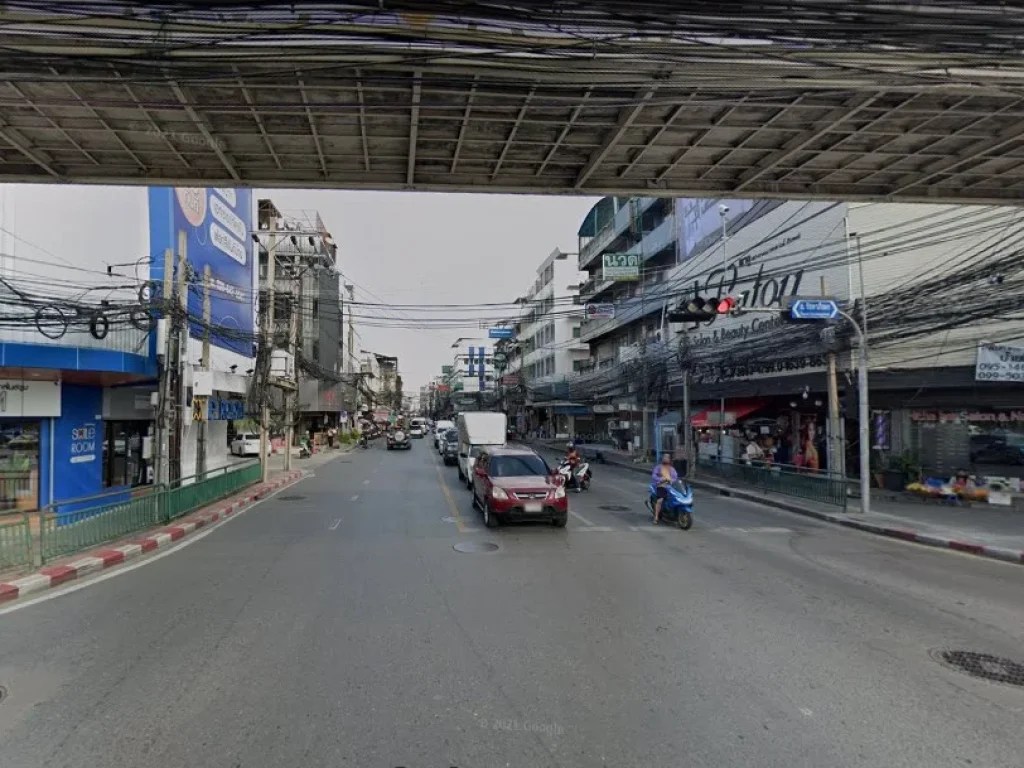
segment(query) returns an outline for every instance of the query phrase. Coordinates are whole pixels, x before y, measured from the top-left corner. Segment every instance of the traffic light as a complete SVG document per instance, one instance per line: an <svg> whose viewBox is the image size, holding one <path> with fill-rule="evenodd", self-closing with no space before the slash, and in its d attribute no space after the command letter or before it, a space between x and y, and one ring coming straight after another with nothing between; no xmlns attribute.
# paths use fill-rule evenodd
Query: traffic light
<svg viewBox="0 0 1024 768"><path fill-rule="evenodd" d="M676 309L668 314L668 321L673 322L702 322L714 319L717 315L727 315L736 311L738 307L735 298L730 296L721 299L696 297L687 301Z"/></svg>

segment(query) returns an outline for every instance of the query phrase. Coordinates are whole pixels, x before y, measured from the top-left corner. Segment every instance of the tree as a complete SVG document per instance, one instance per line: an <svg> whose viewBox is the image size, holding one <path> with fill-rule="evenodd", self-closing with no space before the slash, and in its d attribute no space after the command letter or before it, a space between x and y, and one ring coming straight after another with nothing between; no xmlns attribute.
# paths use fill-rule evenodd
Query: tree
<svg viewBox="0 0 1024 768"><path fill-rule="evenodd" d="M398 409L402 409L403 399L403 386L402 377L396 373L395 378L393 398L393 408Z"/></svg>

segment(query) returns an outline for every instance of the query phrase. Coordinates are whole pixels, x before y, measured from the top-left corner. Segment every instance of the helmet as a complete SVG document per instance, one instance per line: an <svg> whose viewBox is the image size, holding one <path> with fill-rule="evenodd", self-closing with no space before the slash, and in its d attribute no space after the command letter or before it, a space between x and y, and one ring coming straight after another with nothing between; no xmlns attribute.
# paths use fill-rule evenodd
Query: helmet
<svg viewBox="0 0 1024 768"><path fill-rule="evenodd" d="M571 449L575 447L573 442L571 441L566 444L567 449Z"/></svg>

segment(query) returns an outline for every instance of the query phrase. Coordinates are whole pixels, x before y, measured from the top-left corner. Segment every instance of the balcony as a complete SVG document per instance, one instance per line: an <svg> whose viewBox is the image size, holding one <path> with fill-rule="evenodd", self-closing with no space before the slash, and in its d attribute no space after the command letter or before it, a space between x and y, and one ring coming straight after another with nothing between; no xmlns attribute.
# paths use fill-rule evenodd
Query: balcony
<svg viewBox="0 0 1024 768"><path fill-rule="evenodd" d="M623 233L630 224L631 214L629 205L625 205L617 211L612 220L592 239L580 248L578 263L579 270L584 271L617 237ZM638 211L641 215L649 209L659 198L655 197L638 197Z"/></svg>

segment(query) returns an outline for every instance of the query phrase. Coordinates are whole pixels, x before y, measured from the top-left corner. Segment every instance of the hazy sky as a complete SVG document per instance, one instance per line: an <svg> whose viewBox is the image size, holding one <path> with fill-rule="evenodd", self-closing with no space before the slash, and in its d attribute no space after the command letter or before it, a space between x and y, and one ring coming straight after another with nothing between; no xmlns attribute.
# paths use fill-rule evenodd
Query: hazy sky
<svg viewBox="0 0 1024 768"><path fill-rule="evenodd" d="M525 293L535 279L537 266L557 247L566 252L576 252L578 226L597 198L273 190L254 190L254 198L270 197L285 215L317 210L339 246L338 266L347 281L356 284L356 301L380 301L407 304L510 302ZM147 197L143 188L30 185L0 185L0 271L28 279L97 283L125 282L105 275L105 264L131 264L146 257L149 251ZM398 357L407 393L413 394L452 359L451 343L461 336L479 336L482 332L472 324L468 328L436 331L360 326L357 320L357 346ZM69 263L95 271L85 273L66 270ZM116 269L132 274L134 266Z"/></svg>
<svg viewBox="0 0 1024 768"><path fill-rule="evenodd" d="M260 191L256 194L272 198L285 215L298 210L317 209L339 246L338 268L356 287L356 301L377 301L366 291L395 304L509 302L526 292L536 276L536 269L555 247L568 252L577 251L577 231L583 218L598 198L406 193ZM394 328L360 327L356 324L363 348L398 356L407 395L414 393L452 359L451 344L460 336L476 336L482 332L474 327L458 330L413 330Z"/></svg>

